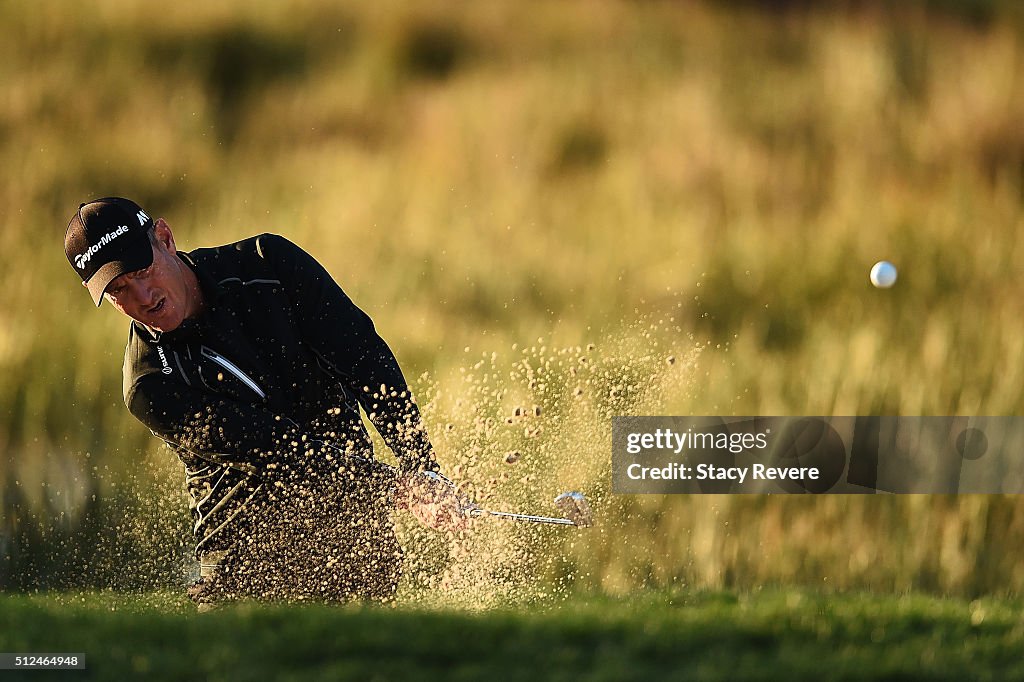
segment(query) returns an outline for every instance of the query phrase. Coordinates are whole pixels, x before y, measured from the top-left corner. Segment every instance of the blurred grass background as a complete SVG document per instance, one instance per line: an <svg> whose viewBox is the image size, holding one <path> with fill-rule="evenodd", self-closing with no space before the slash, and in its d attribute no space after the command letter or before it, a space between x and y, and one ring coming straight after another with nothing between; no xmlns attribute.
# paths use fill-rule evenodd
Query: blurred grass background
<svg viewBox="0 0 1024 682"><path fill-rule="evenodd" d="M280 6L227 2L162 6L128 0L44 2L0 4L8 40L0 42L0 151L6 170L0 201L0 588L152 586L179 579L187 556L179 469L123 407L119 374L126 326L110 309L93 311L58 246L69 216L81 200L112 194L128 196L169 221L183 249L225 243L267 230L284 234L315 254L373 319L424 396L425 415L445 465L471 480L493 477L495 498L531 501L579 484L602 501L603 529L578 542L563 535L532 540L552 585L617 593L660 584L737 588L772 583L974 594L1019 592L1024 585L1024 503L1008 497L735 498L731 497L605 497L610 414L1018 414L1024 400L1024 304L1020 295L1024 144L1023 11L1013 2L633 2L606 0L333 3L307 0ZM882 257L900 266L900 281L891 292L871 289L866 272ZM518 403L544 405L542 435L506 418ZM513 477L499 460L516 447L528 455ZM554 356L565 360L540 387L533 372ZM593 366L581 388L568 365L588 356Z"/></svg>

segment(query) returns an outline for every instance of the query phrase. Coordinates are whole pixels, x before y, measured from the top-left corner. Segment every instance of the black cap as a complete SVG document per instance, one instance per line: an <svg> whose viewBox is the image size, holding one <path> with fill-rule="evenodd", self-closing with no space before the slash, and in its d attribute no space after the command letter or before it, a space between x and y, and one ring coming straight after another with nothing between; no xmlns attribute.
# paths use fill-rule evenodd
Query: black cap
<svg viewBox="0 0 1024 682"><path fill-rule="evenodd" d="M69 262L87 286L95 304L100 306L105 291L112 280L123 274L148 267L153 262L153 251L147 232L153 225L152 219L135 203L127 199L116 197L108 197L95 200L81 205L69 223L65 238L65 251Z"/></svg>

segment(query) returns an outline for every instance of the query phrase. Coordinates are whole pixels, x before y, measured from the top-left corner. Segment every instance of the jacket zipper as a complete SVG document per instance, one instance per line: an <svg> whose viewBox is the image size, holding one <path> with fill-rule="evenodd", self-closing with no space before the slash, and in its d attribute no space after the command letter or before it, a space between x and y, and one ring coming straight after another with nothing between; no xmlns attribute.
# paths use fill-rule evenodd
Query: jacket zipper
<svg viewBox="0 0 1024 682"><path fill-rule="evenodd" d="M232 374L249 388L259 395L261 399L266 399L266 394L256 383L232 362L214 351L205 346L201 347L201 354L205 357L213 361Z"/></svg>

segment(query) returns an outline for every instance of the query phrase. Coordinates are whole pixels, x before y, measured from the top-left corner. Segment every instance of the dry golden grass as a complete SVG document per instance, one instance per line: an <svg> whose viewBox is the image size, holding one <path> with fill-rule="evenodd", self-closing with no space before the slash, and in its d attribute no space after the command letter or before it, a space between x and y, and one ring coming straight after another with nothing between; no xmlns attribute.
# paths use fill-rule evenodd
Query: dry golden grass
<svg viewBox="0 0 1024 682"><path fill-rule="evenodd" d="M8 522L15 502L44 515L93 485L106 492L156 445L120 404L120 359L125 324L109 310L93 311L59 251L60 236L76 203L96 195L127 194L169 221L184 248L222 243L267 230L286 234L316 255L376 321L423 392L434 392L425 412L444 459L487 478L515 446L535 480L496 487L498 500L531 502L538 491L580 484L599 495L606 484L608 417L615 409L670 414L1017 414L1024 403L1024 310L1020 297L1024 95L1019 26L998 20L971 25L925 11L768 14L714 4L612 1L345 4L305 1L274 8L235 1L193 6L107 0L91 8L65 3L7 4L0 13L10 39L0 44L0 153L7 171L0 192L0 483ZM1014 549L1024 538L1024 507L1012 498L791 499L605 497L606 528L571 547L543 537L552 576L618 592L643 584L746 585L773 582L961 591L1019 591L1024 582ZM608 373L574 403L575 378L563 369L540 394L522 377L497 376L486 391L472 392L464 377L482 357L505 366L542 336L545 356L594 342L592 356ZM519 424L487 437L443 430L485 413L499 419L514 402L546 404L544 433L519 444ZM629 404L600 403L617 371L652 390ZM902 268L895 290L871 290L866 271L882 257ZM55 467L69 472L70 494L41 486ZM666 368L662 356L690 357L695 361Z"/></svg>

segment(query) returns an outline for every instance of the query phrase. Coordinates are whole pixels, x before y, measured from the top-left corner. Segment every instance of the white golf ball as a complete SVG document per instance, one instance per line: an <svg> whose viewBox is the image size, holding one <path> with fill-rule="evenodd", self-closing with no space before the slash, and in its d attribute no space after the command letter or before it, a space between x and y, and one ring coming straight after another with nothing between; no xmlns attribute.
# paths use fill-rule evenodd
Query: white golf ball
<svg viewBox="0 0 1024 682"><path fill-rule="evenodd" d="M873 285L878 288L888 288L894 285L897 279L897 269L893 264L887 261L878 261L872 268L870 272L870 279Z"/></svg>

